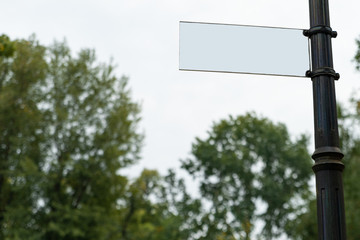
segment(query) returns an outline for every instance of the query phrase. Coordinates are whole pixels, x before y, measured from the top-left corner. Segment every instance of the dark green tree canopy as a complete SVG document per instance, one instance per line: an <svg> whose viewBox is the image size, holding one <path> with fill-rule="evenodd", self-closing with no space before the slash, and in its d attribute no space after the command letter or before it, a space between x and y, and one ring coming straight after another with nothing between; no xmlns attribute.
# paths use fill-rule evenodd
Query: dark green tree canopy
<svg viewBox="0 0 360 240"><path fill-rule="evenodd" d="M191 198L186 189L183 178L179 180L174 171L170 170L166 176L160 176L156 171L145 169L137 179L128 185L125 195L126 196L124 204L125 208L120 212L121 220L121 239L132 240L144 239L149 240L177 240L196 239L194 235L197 232L198 226L202 224L198 217L201 212L201 204L199 200Z"/></svg>
<svg viewBox="0 0 360 240"><path fill-rule="evenodd" d="M15 50L15 44L11 41L9 37L5 35L1 35L0 38L0 57L8 57L12 56Z"/></svg>
<svg viewBox="0 0 360 240"><path fill-rule="evenodd" d="M50 47L41 46L36 39L10 41L8 37L1 36L0 42L0 239L118 239L106 237L109 233L118 231L118 225L113 226L117 216L118 200L123 197L127 180L118 173L120 169L136 162L139 158L139 151L142 144L142 136L137 129L140 106L131 99L126 77L115 77L113 64L97 63L94 50L83 49L74 57L65 43L56 42Z"/></svg>
<svg viewBox="0 0 360 240"><path fill-rule="evenodd" d="M284 124L273 124L269 119L259 117L251 112L243 116L233 117L215 123L209 132L206 139L197 138L192 148L193 157L183 161L183 168L200 181L200 193L210 203L209 212L204 220L204 234L202 239L216 239L221 236L225 239L250 239L250 235L254 228L255 221L261 219L264 223L262 234L266 239L277 238L282 231L288 219L299 209L301 200L306 199L309 194L308 184L311 174L311 159L307 150L308 138L304 136L292 141ZM261 205L264 211L255 210Z"/></svg>

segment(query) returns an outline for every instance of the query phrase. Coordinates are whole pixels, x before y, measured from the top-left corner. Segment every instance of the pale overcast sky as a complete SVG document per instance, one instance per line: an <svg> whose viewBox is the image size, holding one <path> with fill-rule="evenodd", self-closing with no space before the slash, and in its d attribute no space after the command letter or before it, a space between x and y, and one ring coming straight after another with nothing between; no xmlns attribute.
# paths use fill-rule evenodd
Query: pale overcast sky
<svg viewBox="0 0 360 240"><path fill-rule="evenodd" d="M309 28L308 1L302 0L130 0L1 0L0 34L6 34L13 38L26 38L34 32L42 44L50 44L54 39L61 40L66 38L72 50L76 52L81 48L95 48L101 61L108 61L111 57L118 66L117 73L129 76L134 99L142 103L142 118L141 129L145 132L146 138L142 154L143 158L137 166L130 169L130 174L137 175L143 167L159 169L163 173L170 167L175 168L179 166L179 160L188 157L195 136L204 137L213 122L231 115L243 114L248 111L254 111L273 120L286 123L290 131L294 135L304 133L313 134L312 86L310 79L298 78L217 73L183 72L178 70L179 48L179 21L190 21L300 28ZM360 85L360 74L356 73L352 60L356 49L355 40L360 34L359 0L338 1L330 0L330 12L332 28L338 32L338 37L333 39L334 69L342 75L336 84L337 98L342 102L346 102L353 91L358 90Z"/></svg>

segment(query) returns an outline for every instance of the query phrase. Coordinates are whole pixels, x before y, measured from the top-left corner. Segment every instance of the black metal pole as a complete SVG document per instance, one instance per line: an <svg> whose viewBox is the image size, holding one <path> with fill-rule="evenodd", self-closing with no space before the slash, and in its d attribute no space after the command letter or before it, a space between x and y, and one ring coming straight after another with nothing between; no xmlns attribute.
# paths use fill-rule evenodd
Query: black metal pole
<svg viewBox="0 0 360 240"><path fill-rule="evenodd" d="M312 80L313 86L314 117L315 139L315 151L312 157L315 161L313 168L316 176L317 206L318 228L318 239L323 240L346 240L345 216L343 191L342 172L344 166L341 161L343 154L339 147L339 139L336 107L335 86L335 80L339 77L333 69L331 38L336 36L336 32L331 31L330 24L329 9L328 0L309 0L310 16L310 28L307 32L311 42L311 54L312 68L308 73Z"/></svg>

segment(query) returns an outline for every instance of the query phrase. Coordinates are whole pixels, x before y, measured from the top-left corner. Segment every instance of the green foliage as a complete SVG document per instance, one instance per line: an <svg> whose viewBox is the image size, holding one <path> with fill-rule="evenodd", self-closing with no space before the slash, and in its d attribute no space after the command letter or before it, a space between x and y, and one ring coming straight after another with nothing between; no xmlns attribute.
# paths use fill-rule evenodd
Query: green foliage
<svg viewBox="0 0 360 240"><path fill-rule="evenodd" d="M246 114L245 116L231 117L227 120L223 120L215 124L209 132L209 136L204 140L197 138L192 148L193 158L183 161L183 168L200 180L200 188L201 194L210 204L208 213L203 216L203 239L249 239L254 227L255 221L259 219L265 223L261 234L267 239L277 238L283 231L289 217L301 209L301 200L308 198L309 194L308 182L311 175L311 161L307 149L307 139L304 135L295 141L291 140L284 124L275 124L265 118L260 118L253 114ZM262 213L255 210L258 203L266 208Z"/></svg>
<svg viewBox="0 0 360 240"><path fill-rule="evenodd" d="M343 174L344 190L345 208L347 232L348 240L360 239L360 231L358 227L360 219L360 187L358 183L358 174L360 170L360 130L359 128L360 124L360 116L359 101L355 99L352 99L353 110L342 110L343 114L339 116L340 129L342 144L342 149L345 155L343 161L345 165L345 169Z"/></svg>
<svg viewBox="0 0 360 240"><path fill-rule="evenodd" d="M351 100L351 109L340 108L339 119L340 131L342 146L341 146L345 156L343 160L345 167L343 176L344 180L344 188L345 208L347 232L347 239L351 240L360 239L360 230L358 226L360 221L360 187L358 183L358 177L360 169L360 127L360 97L356 94ZM360 40L356 40L358 48L354 58L356 65L356 69L360 71Z"/></svg>
<svg viewBox="0 0 360 240"><path fill-rule="evenodd" d="M194 239L194 226L202 224L197 219L201 209L200 201L192 199L186 190L183 179L178 179L172 170L165 177L160 177L156 171L144 170L139 178L129 185L125 194L126 198L124 204L125 208L121 211L121 239L132 240L144 239L151 240L169 240L167 239L177 240Z"/></svg>
<svg viewBox="0 0 360 240"><path fill-rule="evenodd" d="M24 236L37 236L35 231L38 227L33 216L34 209L37 209L37 196L40 192L38 182L41 182L42 175L40 171L40 167L45 156L42 147L39 143L44 139L40 132L45 126L41 120L42 114L38 108L36 101L41 97L38 91L36 90L45 79L45 74L47 65L44 59L46 49L33 40L13 42L17 49L16 54L11 58L0 57L0 163L0 239L24 239Z"/></svg>
<svg viewBox="0 0 360 240"><path fill-rule="evenodd" d="M9 37L5 35L1 35L0 38L0 57L11 57L14 53L15 49L15 45L13 41L11 41Z"/></svg>
<svg viewBox="0 0 360 240"><path fill-rule="evenodd" d="M358 49L357 47L357 51L354 57L354 60L356 64L356 69L359 70L360 70L360 39L357 39L356 42Z"/></svg>
<svg viewBox="0 0 360 240"><path fill-rule="evenodd" d="M288 222L286 226L285 231L288 235L290 239L298 240L313 239L317 239L318 233L317 217L316 200L314 195L314 199L312 199L308 202L304 212L300 213L296 218L291 221Z"/></svg>
<svg viewBox="0 0 360 240"><path fill-rule="evenodd" d="M142 139L142 135L137 132L137 126L139 119L139 106L131 100L126 77L119 78L114 75L112 64L98 64L93 50L84 49L74 58L65 43L56 43L49 47L41 46L33 37L28 40L20 40L12 42L5 38L7 44L14 44L16 50L12 56L6 52L5 56L0 56L0 239L77 239L119 239L114 237L108 237L109 233L116 231L119 226L115 224L118 218L118 200L123 197L128 179L118 174L118 170L138 161Z"/></svg>
<svg viewBox="0 0 360 240"><path fill-rule="evenodd" d="M178 179L172 170L167 176L161 177L156 171L144 170L139 178L131 181L119 174L119 170L137 162L143 136L136 131L139 120L139 105L131 100L126 77L119 78L114 75L112 64L97 64L94 50L83 49L74 57L65 43L55 42L51 47L45 47L39 44L33 36L28 40L11 41L6 37L2 37L8 46L14 46L14 53L0 55L0 239L13 240L21 239L40 240L99 240L104 239L145 240L175 240L192 239L192 224L200 224L197 219L201 206L200 201L192 199L186 191L184 180Z"/></svg>

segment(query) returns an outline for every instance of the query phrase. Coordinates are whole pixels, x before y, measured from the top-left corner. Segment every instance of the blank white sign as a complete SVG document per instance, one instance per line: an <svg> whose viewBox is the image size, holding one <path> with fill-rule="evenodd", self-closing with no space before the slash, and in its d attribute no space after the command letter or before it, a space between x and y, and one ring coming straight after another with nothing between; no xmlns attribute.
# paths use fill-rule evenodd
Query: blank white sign
<svg viewBox="0 0 360 240"><path fill-rule="evenodd" d="M309 68L308 38L303 35L303 29L298 29L265 27L238 25L183 22L180 22L179 66L180 70L223 72L292 76L305 77L305 73Z"/></svg>

